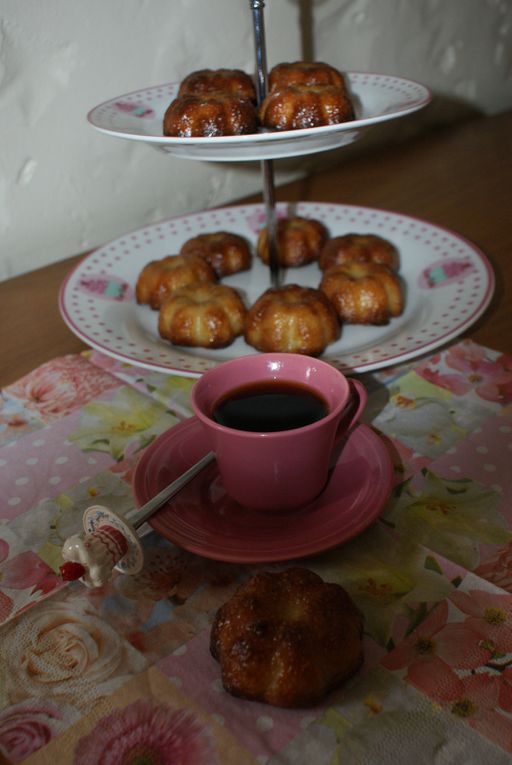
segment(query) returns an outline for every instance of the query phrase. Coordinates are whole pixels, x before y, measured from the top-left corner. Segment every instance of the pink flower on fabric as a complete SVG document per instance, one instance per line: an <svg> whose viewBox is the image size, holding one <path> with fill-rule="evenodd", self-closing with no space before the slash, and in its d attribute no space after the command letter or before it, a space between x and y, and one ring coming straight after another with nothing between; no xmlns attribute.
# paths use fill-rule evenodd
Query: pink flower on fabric
<svg viewBox="0 0 512 765"><path fill-rule="evenodd" d="M49 742L56 733L60 732L62 716L61 712L51 705L37 702L24 702L8 709L0 714L0 752L13 763L18 763Z"/></svg>
<svg viewBox="0 0 512 765"><path fill-rule="evenodd" d="M9 551L9 545L5 540L0 538L0 564L8 557Z"/></svg>
<svg viewBox="0 0 512 765"><path fill-rule="evenodd" d="M0 624L6 621L10 616L13 610L14 604L12 599L7 595L4 592L0 591Z"/></svg>
<svg viewBox="0 0 512 765"><path fill-rule="evenodd" d="M463 377L457 374L443 374L443 373L428 367L426 367L417 371L420 376L438 387L446 389L456 395L463 395L471 389L470 383Z"/></svg>
<svg viewBox="0 0 512 765"><path fill-rule="evenodd" d="M175 709L167 705L154 706L150 701L141 699L102 718L97 725L89 734L78 741L75 751L75 765L132 765L136 763L147 765L208 765L215 761L208 733L191 712L181 709Z"/></svg>
<svg viewBox="0 0 512 765"><path fill-rule="evenodd" d="M2 568L0 572L0 583L3 588L20 590L32 587L32 593L39 591L46 594L58 587L62 586L62 579L54 573L52 569L35 553L29 550L16 555L8 561Z"/></svg>
<svg viewBox="0 0 512 765"><path fill-rule="evenodd" d="M468 676L462 679L462 691L451 703L448 708L453 715L463 719L473 728L508 751L512 751L512 720L496 710L499 698L500 682L499 677L484 672Z"/></svg>
<svg viewBox="0 0 512 765"><path fill-rule="evenodd" d="M417 661L430 661L436 651L435 636L447 623L448 609L446 601L442 601L434 608L424 621L409 634L401 643L382 660L382 664L390 670L396 670L408 666Z"/></svg>
<svg viewBox="0 0 512 765"><path fill-rule="evenodd" d="M504 670L499 679L499 704L500 708L508 712L512 712L512 668L510 667Z"/></svg>
<svg viewBox="0 0 512 765"><path fill-rule="evenodd" d="M465 627L475 632L490 651L504 653L512 652L512 599L510 595L490 593L482 590L472 590L468 593L456 591L449 597L459 610L468 615L464 622Z"/></svg>
<svg viewBox="0 0 512 765"><path fill-rule="evenodd" d="M455 346L448 351L445 358L447 366L456 370L463 375L469 385L475 388L477 394L482 398L489 401L505 404L512 402L512 361L504 354L493 360L488 359L485 348L471 343L462 343Z"/></svg>
<svg viewBox="0 0 512 765"><path fill-rule="evenodd" d="M37 591L46 594L63 585L62 579L56 575L48 565L32 551L25 551L8 560L9 552L9 545L4 539L0 539L0 564L6 563L0 567L0 587L8 589L22 590L32 587L31 595ZM11 615L14 607L14 603L10 596L0 589L0 623L5 622Z"/></svg>
<svg viewBox="0 0 512 765"><path fill-rule="evenodd" d="M44 419L49 420L66 414L103 392L119 384L113 376L93 365L84 356L68 355L51 361L39 367L12 385L5 389L10 395L22 401L27 409L36 410Z"/></svg>
<svg viewBox="0 0 512 765"><path fill-rule="evenodd" d="M102 353L98 351L93 349L89 357L90 362L94 365L104 370L111 370L115 373L123 362L121 362L115 358Z"/></svg>
<svg viewBox="0 0 512 765"><path fill-rule="evenodd" d="M0 624L8 619L12 612L14 604L10 597L0 590ZM9 544L4 540L0 538L0 564L8 557L9 551ZM0 570L0 583L2 576L2 570Z"/></svg>
<svg viewBox="0 0 512 765"><path fill-rule="evenodd" d="M453 670L457 668L475 669L485 663L492 656L491 651L481 646L481 637L470 629L465 629L463 624L447 624L448 608L447 602L443 601L431 613L398 647L382 660L382 665L391 670L407 668L405 679L428 696L440 702L452 701L462 691L461 680Z"/></svg>
<svg viewBox="0 0 512 765"><path fill-rule="evenodd" d="M488 559L475 569L474 573L485 580L493 583L502 589L512 593L512 543L509 543L501 549L492 557Z"/></svg>
<svg viewBox="0 0 512 765"><path fill-rule="evenodd" d="M417 370L419 375L436 386L447 389L456 395L462 395L473 389L482 399L506 405L512 401L512 358L502 355L493 360L487 357L487 351L482 347L469 342L463 342L448 350L445 356L446 365L456 371L452 373L442 372L434 368L438 360L434 357L424 366Z"/></svg>
<svg viewBox="0 0 512 765"><path fill-rule="evenodd" d="M459 679L452 671L447 663L442 660L437 654L436 636L445 625L448 613L447 603L443 600L424 621L389 654L381 660L382 665L388 669L394 671L407 667L406 680L431 697L440 701L454 697L459 689Z"/></svg>
<svg viewBox="0 0 512 765"><path fill-rule="evenodd" d="M482 640L482 634L472 629L467 621L448 624L437 634L437 650L445 662L453 669L460 669L473 670L486 664L492 658L493 650L488 641Z"/></svg>

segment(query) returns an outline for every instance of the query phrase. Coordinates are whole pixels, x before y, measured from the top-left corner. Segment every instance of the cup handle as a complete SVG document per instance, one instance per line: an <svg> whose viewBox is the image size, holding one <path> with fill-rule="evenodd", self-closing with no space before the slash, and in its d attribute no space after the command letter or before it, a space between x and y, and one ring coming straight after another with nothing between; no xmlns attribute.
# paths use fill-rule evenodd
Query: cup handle
<svg viewBox="0 0 512 765"><path fill-rule="evenodd" d="M358 380L347 378L351 391L350 399L345 407L336 431L335 440L336 442L343 436L347 435L357 422L365 407L367 402L367 392L363 384Z"/></svg>

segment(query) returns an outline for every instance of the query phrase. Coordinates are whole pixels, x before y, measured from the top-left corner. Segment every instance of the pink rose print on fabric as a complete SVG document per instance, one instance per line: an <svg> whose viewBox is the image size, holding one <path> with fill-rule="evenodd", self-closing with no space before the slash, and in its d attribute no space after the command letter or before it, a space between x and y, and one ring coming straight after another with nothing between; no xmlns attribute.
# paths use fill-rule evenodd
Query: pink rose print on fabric
<svg viewBox="0 0 512 765"><path fill-rule="evenodd" d="M43 702L28 701L15 705L0 714L0 752L12 763L20 762L46 744L66 727L63 713L53 705Z"/></svg>
<svg viewBox="0 0 512 765"><path fill-rule="evenodd" d="M174 709L167 705L154 706L149 700L139 700L122 709L117 710L101 719L97 725L89 734L78 741L75 751L75 765L132 765L138 763L146 765L210 765L216 761L208 733L191 712L181 709Z"/></svg>
<svg viewBox="0 0 512 765"><path fill-rule="evenodd" d="M463 395L473 389L478 396L484 400L505 405L512 403L512 358L503 354L494 359L489 358L487 350L470 342L459 344L448 350L444 356L446 366L456 371L452 373L440 371L434 368L439 357L433 357L428 364L417 370L420 376L439 387L447 389L455 395Z"/></svg>
<svg viewBox="0 0 512 765"><path fill-rule="evenodd" d="M4 389L8 394L23 401L26 409L36 411L43 420L48 422L65 415L105 391L118 385L118 381L111 375L93 365L83 356L69 355L51 361L39 367L12 385Z"/></svg>

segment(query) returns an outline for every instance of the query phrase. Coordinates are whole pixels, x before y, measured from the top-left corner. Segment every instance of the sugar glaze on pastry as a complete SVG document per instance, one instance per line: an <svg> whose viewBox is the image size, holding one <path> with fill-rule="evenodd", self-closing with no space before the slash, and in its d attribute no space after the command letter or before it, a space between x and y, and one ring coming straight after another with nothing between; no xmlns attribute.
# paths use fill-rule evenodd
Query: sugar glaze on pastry
<svg viewBox="0 0 512 765"><path fill-rule="evenodd" d="M344 683L361 665L363 658L362 632L363 620L361 613L345 590L338 584L324 582L318 575L308 569L296 567L282 572L263 572L257 574L239 588L229 601L217 611L211 631L210 648L212 655L219 662L224 689L233 695L282 707L305 707L319 702L328 692Z"/></svg>

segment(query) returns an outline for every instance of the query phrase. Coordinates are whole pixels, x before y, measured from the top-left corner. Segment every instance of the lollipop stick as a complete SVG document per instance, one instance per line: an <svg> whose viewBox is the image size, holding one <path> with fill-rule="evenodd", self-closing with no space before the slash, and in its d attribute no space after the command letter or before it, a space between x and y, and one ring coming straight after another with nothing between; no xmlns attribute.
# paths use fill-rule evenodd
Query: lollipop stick
<svg viewBox="0 0 512 765"><path fill-rule="evenodd" d="M190 480L213 460L215 456L213 452L209 452L201 458L177 478L163 489L150 500L137 510L131 511L125 516L133 528L137 529L164 504L184 487Z"/></svg>

